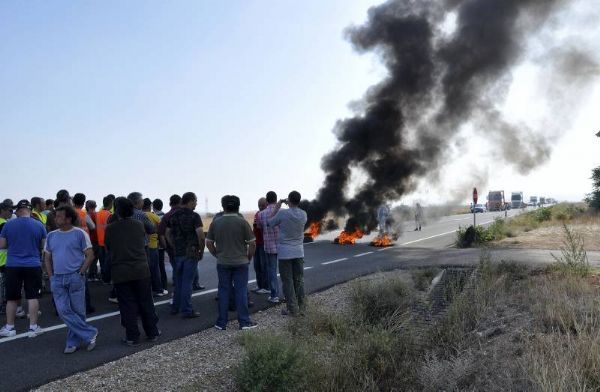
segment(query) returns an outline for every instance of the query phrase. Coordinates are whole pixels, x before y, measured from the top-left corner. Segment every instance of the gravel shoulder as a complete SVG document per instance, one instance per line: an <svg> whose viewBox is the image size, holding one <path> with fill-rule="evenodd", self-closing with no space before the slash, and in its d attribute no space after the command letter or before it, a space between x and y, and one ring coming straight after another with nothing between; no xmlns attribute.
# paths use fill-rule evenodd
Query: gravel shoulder
<svg viewBox="0 0 600 392"><path fill-rule="evenodd" d="M244 353L238 339L240 335L247 332L237 330L237 321L231 321L226 331L210 329L173 341L156 346L95 368L45 385L36 390L45 392L82 391L144 391L149 390L172 391L190 390L230 391L235 389L232 370L243 358ZM309 296L309 305L337 312L347 312L349 293L354 280ZM282 304L253 315L253 319L260 325L255 330L272 331L276 333L285 328L290 319L281 315ZM381 280L397 276L410 282L410 272L404 269L362 277L356 280Z"/></svg>
<svg viewBox="0 0 600 392"><path fill-rule="evenodd" d="M515 236L511 238L506 238L495 242L491 245L495 247L526 249L559 249L564 246L565 234L562 225L553 225L545 226L526 232L520 232ZM600 251L600 224L597 222L586 222L580 223L569 224L569 227L582 236L584 243L585 251Z"/></svg>

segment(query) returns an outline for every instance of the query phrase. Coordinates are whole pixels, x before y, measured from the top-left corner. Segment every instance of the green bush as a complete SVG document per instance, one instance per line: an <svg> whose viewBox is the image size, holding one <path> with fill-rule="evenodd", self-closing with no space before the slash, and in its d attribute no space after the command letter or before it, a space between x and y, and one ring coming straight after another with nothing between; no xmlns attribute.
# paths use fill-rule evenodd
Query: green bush
<svg viewBox="0 0 600 392"><path fill-rule="evenodd" d="M560 256L552 255L555 260L555 263L552 267L553 269L569 273L580 276L585 276L589 275L591 271L591 267L589 263L582 236L571 229L563 222L563 227L565 234Z"/></svg>
<svg viewBox="0 0 600 392"><path fill-rule="evenodd" d="M364 323L368 325L380 325L387 322L408 311L410 305L412 300L409 289L404 282L399 279L389 279L381 282L365 281L358 282L353 286L351 294L351 305L358 322Z"/></svg>
<svg viewBox="0 0 600 392"><path fill-rule="evenodd" d="M550 207L543 207L536 210L535 210L534 214L535 220L539 223L540 223L551 220L552 218L552 211Z"/></svg>
<svg viewBox="0 0 600 392"><path fill-rule="evenodd" d="M246 352L246 356L234 371L236 382L241 391L250 391L254 392L265 391L277 391L308 390L318 383L320 372L319 367L304 348L296 342L292 342L277 335L261 334L250 334L242 336L242 343Z"/></svg>

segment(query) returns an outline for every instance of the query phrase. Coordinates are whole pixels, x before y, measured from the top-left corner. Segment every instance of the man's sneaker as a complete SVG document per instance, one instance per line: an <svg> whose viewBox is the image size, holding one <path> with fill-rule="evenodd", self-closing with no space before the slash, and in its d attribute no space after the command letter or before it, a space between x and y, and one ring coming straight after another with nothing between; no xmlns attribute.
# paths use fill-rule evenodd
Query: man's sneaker
<svg viewBox="0 0 600 392"><path fill-rule="evenodd" d="M27 315L25 311L20 307L17 309L16 316L18 318L25 318Z"/></svg>
<svg viewBox="0 0 600 392"><path fill-rule="evenodd" d="M73 347L66 347L64 350L64 354L71 354L75 352L76 350L77 352L77 347L75 346L71 346Z"/></svg>
<svg viewBox="0 0 600 392"><path fill-rule="evenodd" d="M162 293L165 295L168 295L169 293L170 292L166 289L163 289Z"/></svg>
<svg viewBox="0 0 600 392"><path fill-rule="evenodd" d="M257 288L252 289L251 291L255 293L259 293L260 290L263 290L261 289L257 287Z"/></svg>
<svg viewBox="0 0 600 392"><path fill-rule="evenodd" d="M200 285L195 285L197 286L193 286L193 291L201 291L205 289L207 287Z"/></svg>
<svg viewBox="0 0 600 392"><path fill-rule="evenodd" d="M163 291L159 291L161 292L156 292L155 291L154 296L158 297L162 297L166 295Z"/></svg>
<svg viewBox="0 0 600 392"><path fill-rule="evenodd" d="M241 326L240 330L247 330L256 328L259 325L255 322L251 321L248 324Z"/></svg>
<svg viewBox="0 0 600 392"><path fill-rule="evenodd" d="M28 336L29 338L33 338L42 334L45 332L39 325L34 328L30 327L28 331Z"/></svg>
<svg viewBox="0 0 600 392"><path fill-rule="evenodd" d="M268 300L269 302L274 303L279 303L280 301L278 297L269 297Z"/></svg>
<svg viewBox="0 0 600 392"><path fill-rule="evenodd" d="M96 332L96 333L92 338L86 347L87 352L88 351L93 351L96 346L96 342L98 334L98 332Z"/></svg>
<svg viewBox="0 0 600 392"><path fill-rule="evenodd" d="M110 297L109 296L108 301L115 304L118 304L118 299L115 297Z"/></svg>
<svg viewBox="0 0 600 392"><path fill-rule="evenodd" d="M226 327L223 327L216 324L215 326L214 324L214 327L215 329L223 331L226 330Z"/></svg>
<svg viewBox="0 0 600 392"><path fill-rule="evenodd" d="M138 340L127 340L126 338L122 338L121 341L124 344L130 347L136 347L140 344Z"/></svg>
<svg viewBox="0 0 600 392"><path fill-rule="evenodd" d="M159 329L157 333L157 334L153 336L148 336L147 339L150 342L154 342L158 341L159 337L163 334L162 333Z"/></svg>
<svg viewBox="0 0 600 392"><path fill-rule="evenodd" d="M0 337L12 337L16 335L16 331L14 328L10 329L9 329L5 326L0 329Z"/></svg>
<svg viewBox="0 0 600 392"><path fill-rule="evenodd" d="M270 290L264 289L260 289L255 292L258 294L270 294Z"/></svg>

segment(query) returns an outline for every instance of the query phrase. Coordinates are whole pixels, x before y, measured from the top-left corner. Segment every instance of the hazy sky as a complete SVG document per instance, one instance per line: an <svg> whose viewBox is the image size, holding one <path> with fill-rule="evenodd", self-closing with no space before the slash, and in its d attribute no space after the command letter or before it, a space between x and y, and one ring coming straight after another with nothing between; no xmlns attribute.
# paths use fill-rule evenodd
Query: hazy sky
<svg viewBox="0 0 600 392"><path fill-rule="evenodd" d="M320 158L336 144L331 130L336 120L352 114L348 106L385 75L375 54L358 55L344 37L344 28L364 22L368 8L379 2L363 0L257 1L36 1L2 1L0 5L0 130L6 141L3 151L2 198L53 197L58 189L67 188L71 193L82 192L100 202L105 193L126 194L134 190L165 199L174 192L194 191L199 197L199 210L204 211L204 198L208 198L210 210L218 211L220 197L227 193L240 195L243 210L253 209L257 198L272 189L283 195L295 188L311 199L321 184ZM600 138L593 136L600 128L600 88L596 82L569 108L573 111L548 163L525 176L515 174L510 166L491 159L484 139L469 136L468 128L458 155L464 157L448 164L438 185L424 183L419 193L404 200L434 202L455 195L466 195L477 181L469 181L469 166L489 176L488 187L579 200L590 188L589 178L592 167L599 165ZM547 82L539 71L540 58L516 67L505 110L525 118L533 110L546 116L548 108L534 106ZM594 46L600 42L596 18L590 18L590 10L600 9L600 1L576 1L576 8L558 19L569 27L562 32Z"/></svg>

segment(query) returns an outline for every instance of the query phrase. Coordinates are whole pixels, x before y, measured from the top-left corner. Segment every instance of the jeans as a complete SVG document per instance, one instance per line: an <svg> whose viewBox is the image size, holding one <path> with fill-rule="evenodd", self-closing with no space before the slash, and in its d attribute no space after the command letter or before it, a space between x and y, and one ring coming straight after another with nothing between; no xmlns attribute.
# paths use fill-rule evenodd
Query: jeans
<svg viewBox="0 0 600 392"><path fill-rule="evenodd" d="M173 299L172 310L173 314L180 311L183 315L188 315L193 313L193 309L191 299L194 276L197 271L198 261L184 256L175 256L176 264L176 281Z"/></svg>
<svg viewBox="0 0 600 392"><path fill-rule="evenodd" d="M159 331L157 326L158 318L156 314L152 296L150 279L145 279L136 280L115 284L121 318L121 325L126 329L126 339L132 341L138 341L140 335L137 320L139 314L145 334L149 339L159 335Z"/></svg>
<svg viewBox="0 0 600 392"><path fill-rule="evenodd" d="M110 256L108 252L104 246L100 246L99 251L99 256L100 266L102 277L102 281L107 284L111 282L110 260Z"/></svg>
<svg viewBox="0 0 600 392"><path fill-rule="evenodd" d="M159 254L157 248L147 248L147 256L151 277L152 290L154 293L158 293L162 292L162 285L160 273L159 260Z"/></svg>
<svg viewBox="0 0 600 392"><path fill-rule="evenodd" d="M305 304L304 282L303 275L303 268L304 262L303 258L296 258L292 259L279 259L279 267L282 284L282 288L285 296L288 312L295 315L304 310Z"/></svg>
<svg viewBox="0 0 600 392"><path fill-rule="evenodd" d="M267 267L269 288L271 291L271 297L279 297L279 285L277 275L277 254L265 253L267 262Z"/></svg>
<svg viewBox="0 0 600 392"><path fill-rule="evenodd" d="M254 256L254 266L256 277L257 285L258 289L269 289L269 282L267 266L266 254L262 245L257 245Z"/></svg>
<svg viewBox="0 0 600 392"><path fill-rule="evenodd" d="M160 275L163 290L167 290L168 288L168 280L165 267L165 249L159 248L158 251L158 256Z"/></svg>
<svg viewBox="0 0 600 392"><path fill-rule="evenodd" d="M233 283L236 308L240 327L247 326L250 322L248 307L248 296L247 292L248 276L248 264L230 266L230 265L217 264L218 280L218 300L219 314L216 324L224 329L228 321L228 317L230 289Z"/></svg>
<svg viewBox="0 0 600 392"><path fill-rule="evenodd" d="M88 344L98 332L96 328L86 322L85 287L85 277L81 276L78 272L67 274L53 275L50 281L53 297L58 314L68 328L66 347L75 347L82 343Z"/></svg>

